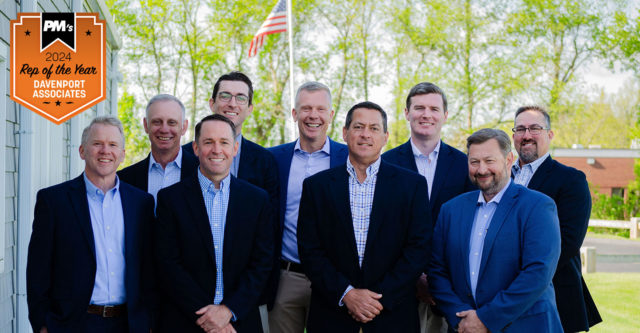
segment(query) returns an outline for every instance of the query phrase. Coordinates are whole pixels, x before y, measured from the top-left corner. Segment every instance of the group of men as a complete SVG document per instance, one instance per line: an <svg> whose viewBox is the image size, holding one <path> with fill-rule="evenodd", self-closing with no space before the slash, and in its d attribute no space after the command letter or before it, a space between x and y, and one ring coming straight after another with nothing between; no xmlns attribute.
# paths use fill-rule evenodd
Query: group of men
<svg viewBox="0 0 640 333"><path fill-rule="evenodd" d="M38 191L27 265L27 295L30 321L35 332L305 332L520 332L574 332L586 330L601 320L582 278L579 251L585 235L592 203L584 174L554 161L548 153L553 133L547 111L537 106L522 107L516 112L512 138L519 158L514 157L510 138L502 130L482 129L467 138L467 155L441 141L441 130L448 117L447 98L441 89L432 83L419 83L407 94L405 114L412 133L407 142L381 155L388 139L387 114L378 104L363 101L348 109L342 134L345 145L333 141L326 135L334 115L329 87L317 82L306 82L298 88L292 113L300 137L293 142L266 149L242 137L242 125L253 108L253 86L248 76L233 71L218 78L209 103L212 113L196 124L194 142L179 146L188 126L183 104L174 95L157 95L148 102L143 122L152 150L143 161L116 172L124 157L124 135L121 123L114 117L98 117L83 131L80 152L86 168L78 178Z"/></svg>

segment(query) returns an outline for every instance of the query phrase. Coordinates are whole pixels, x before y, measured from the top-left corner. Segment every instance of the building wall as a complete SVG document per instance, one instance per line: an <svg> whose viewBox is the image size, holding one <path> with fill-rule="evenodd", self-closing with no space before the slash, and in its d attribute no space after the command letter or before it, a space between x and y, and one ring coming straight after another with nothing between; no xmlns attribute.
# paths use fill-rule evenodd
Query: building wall
<svg viewBox="0 0 640 333"><path fill-rule="evenodd" d="M559 162L580 170L584 172L592 188L603 194L612 195L612 188L625 188L635 178L634 171L634 158L601 158L597 157L593 158L581 157L555 157ZM593 164L588 163L589 158L593 160Z"/></svg>

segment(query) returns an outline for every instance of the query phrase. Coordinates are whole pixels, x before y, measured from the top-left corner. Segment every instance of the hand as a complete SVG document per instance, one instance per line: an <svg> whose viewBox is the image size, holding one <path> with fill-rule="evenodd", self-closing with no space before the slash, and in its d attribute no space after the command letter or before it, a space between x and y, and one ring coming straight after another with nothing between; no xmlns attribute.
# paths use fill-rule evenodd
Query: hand
<svg viewBox="0 0 640 333"><path fill-rule="evenodd" d="M427 275L423 273L419 278L416 284L417 292L417 298L421 301L425 303L433 306L436 304L434 300L429 291L429 288L427 279Z"/></svg>
<svg viewBox="0 0 640 333"><path fill-rule="evenodd" d="M206 332L208 333L237 333L235 329L233 327L231 323L230 323L221 329L213 329Z"/></svg>
<svg viewBox="0 0 640 333"><path fill-rule="evenodd" d="M196 315L200 315L196 322L205 332L225 332L221 329L226 329L232 317L231 311L224 305L208 305L196 311Z"/></svg>
<svg viewBox="0 0 640 333"><path fill-rule="evenodd" d="M467 310L460 312L456 313L456 316L462 318L462 319L458 325L458 332L463 333L474 333L478 332L483 333L488 333L489 331L478 317L475 310Z"/></svg>
<svg viewBox="0 0 640 333"><path fill-rule="evenodd" d="M343 297L343 302L347 307L352 318L357 321L364 323L366 323L374 319L382 311L383 307L378 300L382 298L382 295L366 289L352 289Z"/></svg>
<svg viewBox="0 0 640 333"><path fill-rule="evenodd" d="M48 333L48 331L46 327L47 326L43 326L39 331L39 333Z"/></svg>

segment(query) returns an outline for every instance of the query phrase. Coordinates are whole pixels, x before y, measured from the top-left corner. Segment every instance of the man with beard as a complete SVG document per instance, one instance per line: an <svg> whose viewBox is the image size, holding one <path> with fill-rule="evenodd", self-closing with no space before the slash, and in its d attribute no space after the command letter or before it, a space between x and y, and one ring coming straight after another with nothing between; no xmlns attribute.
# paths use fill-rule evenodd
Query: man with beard
<svg viewBox="0 0 640 333"><path fill-rule="evenodd" d="M562 243L561 254L553 280L556 296L558 310L565 332L587 331L590 327L602 321L594 302L582 277L579 251L586 234L591 210L591 198L586 178L583 172L564 165L552 159L549 153L549 146L554 134L551 128L549 114L540 106L523 106L516 111L513 135L515 148L519 155L517 163L512 166L514 182L543 193L551 197L557 204Z"/></svg>
<svg viewBox="0 0 640 333"><path fill-rule="evenodd" d="M467 140L469 175L472 181L480 190L462 194L443 205L434 231L432 256L429 273L431 292L451 327L461 332L563 332L555 304L554 292L551 282L560 253L560 235L555 204L548 196L513 183L510 178L510 167L514 160L509 137L502 130L482 129L472 134Z"/></svg>

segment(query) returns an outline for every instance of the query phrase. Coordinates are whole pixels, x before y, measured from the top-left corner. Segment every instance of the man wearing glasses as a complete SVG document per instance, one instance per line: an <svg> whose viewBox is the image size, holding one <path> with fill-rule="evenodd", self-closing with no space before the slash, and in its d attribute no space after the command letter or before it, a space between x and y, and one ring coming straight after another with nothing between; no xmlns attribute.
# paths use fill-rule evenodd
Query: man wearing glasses
<svg viewBox="0 0 640 333"><path fill-rule="evenodd" d="M277 212L279 192L278 168L274 156L266 149L242 136L242 128L244 120L250 115L253 109L252 99L253 95L252 81L243 73L235 71L222 75L215 83L209 105L212 112L226 117L234 123L236 130L236 142L238 142L238 150L231 164L230 171L233 176L246 181L265 190L269 195L270 202L275 212ZM263 326L266 332L268 326L266 317L267 307L262 305L260 309ZM193 153L192 142L182 145L183 150ZM261 299L260 304L272 303L274 299L267 299L266 292ZM276 220L272 221L275 235ZM276 260L274 255L274 265ZM273 216L278 217L277 213Z"/></svg>
<svg viewBox="0 0 640 333"><path fill-rule="evenodd" d="M516 111L513 133L514 144L519 156L512 168L514 182L546 194L554 200L557 206L561 235L561 254L553 280L558 310L564 331L569 332L587 331L590 327L602 321L581 274L581 265L579 252L587 230L591 209L591 199L586 178L583 172L564 165L552 159L549 153L549 147L554 135L550 125L550 117L546 110L538 106L523 106Z"/></svg>

